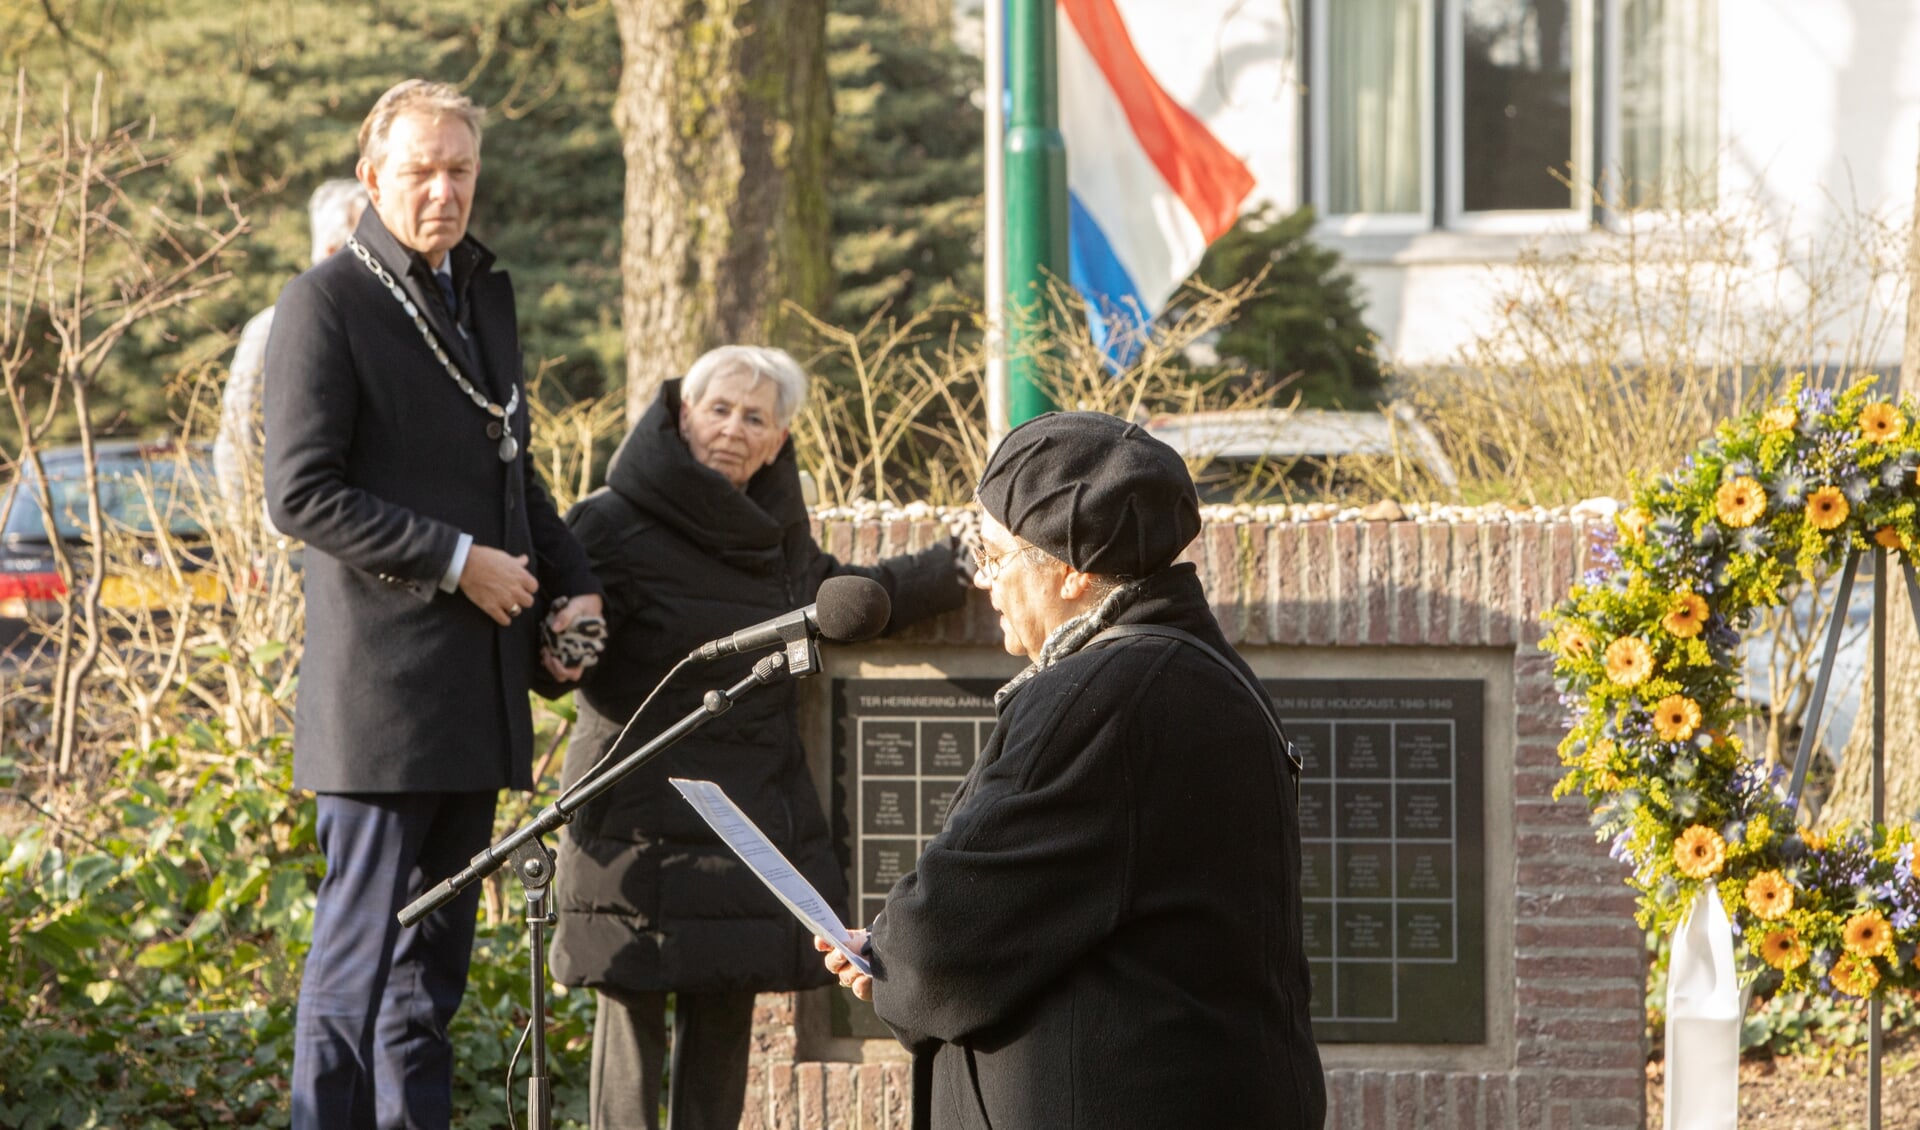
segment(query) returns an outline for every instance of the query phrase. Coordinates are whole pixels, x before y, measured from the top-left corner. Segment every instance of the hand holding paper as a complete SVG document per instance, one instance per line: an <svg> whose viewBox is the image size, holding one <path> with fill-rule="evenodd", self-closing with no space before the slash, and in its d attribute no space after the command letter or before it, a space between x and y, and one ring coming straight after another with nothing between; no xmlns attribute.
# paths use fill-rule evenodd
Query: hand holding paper
<svg viewBox="0 0 1920 1130"><path fill-rule="evenodd" d="M815 936L826 940L863 974L870 974L872 969L832 907L747 816L730 800L719 786L710 781L670 778L670 783L691 803L718 836Z"/></svg>

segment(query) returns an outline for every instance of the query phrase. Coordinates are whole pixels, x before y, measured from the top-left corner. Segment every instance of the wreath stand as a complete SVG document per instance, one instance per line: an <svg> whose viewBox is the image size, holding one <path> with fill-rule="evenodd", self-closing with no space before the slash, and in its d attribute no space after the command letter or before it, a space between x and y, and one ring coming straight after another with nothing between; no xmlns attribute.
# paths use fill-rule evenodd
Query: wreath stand
<svg viewBox="0 0 1920 1130"><path fill-rule="evenodd" d="M1891 551L1876 548L1872 585L1869 674L1871 685L1871 821L1877 825L1885 823L1885 691L1888 569L1892 556ZM1785 800L1790 811L1797 813L1846 619L1846 614L1863 551L1852 549L1842 568L1807 719L1798 746ZM1882 1130L1883 1003L1877 994L1869 1000L1869 1047L1868 1052L1869 1128ZM1920 626L1920 580L1911 561L1901 563L1908 598L1916 624Z"/></svg>

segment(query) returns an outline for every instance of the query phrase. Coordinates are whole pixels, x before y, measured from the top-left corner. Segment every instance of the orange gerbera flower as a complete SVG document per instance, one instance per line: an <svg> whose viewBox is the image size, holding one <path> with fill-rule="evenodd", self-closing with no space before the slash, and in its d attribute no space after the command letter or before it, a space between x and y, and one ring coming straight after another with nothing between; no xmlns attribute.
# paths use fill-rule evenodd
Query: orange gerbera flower
<svg viewBox="0 0 1920 1130"><path fill-rule="evenodd" d="M1628 543L1640 543L1644 538L1645 530L1650 520L1646 512L1635 507L1622 512L1618 518L1619 525Z"/></svg>
<svg viewBox="0 0 1920 1130"><path fill-rule="evenodd" d="M1758 429L1763 433L1774 433L1791 431L1797 423L1797 412L1793 405L1781 404L1769 409L1761 415Z"/></svg>
<svg viewBox="0 0 1920 1130"><path fill-rule="evenodd" d="M1855 997L1864 998L1870 997L1880 981L1879 971L1871 959L1848 954L1837 961L1829 975L1834 987L1842 992Z"/></svg>
<svg viewBox="0 0 1920 1130"><path fill-rule="evenodd" d="M1704 597L1693 593L1679 594L1677 605L1662 619L1662 626L1676 638L1689 639L1696 637L1703 631L1708 615L1708 606Z"/></svg>
<svg viewBox="0 0 1920 1130"><path fill-rule="evenodd" d="M1721 485L1715 496L1716 516L1725 524L1736 528L1749 526L1765 513L1767 497L1756 481L1749 477L1739 476Z"/></svg>
<svg viewBox="0 0 1920 1130"><path fill-rule="evenodd" d="M1574 624L1562 624L1556 631L1556 642L1562 654L1572 658L1585 658L1592 652L1594 641L1592 636L1586 629Z"/></svg>
<svg viewBox="0 0 1920 1130"><path fill-rule="evenodd" d="M1636 637L1628 636L1616 639L1608 646L1604 655L1604 665L1608 679L1619 686L1633 686L1642 682L1651 675L1653 668L1653 657L1648 645Z"/></svg>
<svg viewBox="0 0 1920 1130"><path fill-rule="evenodd" d="M1855 914L1848 919L1843 930L1843 946L1848 953L1869 958L1882 955L1892 946L1892 930L1886 918L1878 910L1869 910Z"/></svg>
<svg viewBox="0 0 1920 1130"><path fill-rule="evenodd" d="M1758 875L1746 885L1745 900L1748 907L1762 921L1776 921L1792 910L1794 903L1794 889L1779 870L1769 870Z"/></svg>
<svg viewBox="0 0 1920 1130"><path fill-rule="evenodd" d="M1662 740L1671 742L1686 741L1694 735L1701 721L1702 713L1699 704L1687 696L1675 694L1665 697L1655 705L1652 715L1653 727Z"/></svg>
<svg viewBox="0 0 1920 1130"><path fill-rule="evenodd" d="M1860 428L1863 438L1875 443L1886 443L1898 437L1904 429L1906 422L1900 410L1891 403L1879 402L1866 405L1860 414Z"/></svg>
<svg viewBox="0 0 1920 1130"><path fill-rule="evenodd" d="M1850 507L1843 493L1838 488L1827 486L1812 492L1807 501L1807 520L1817 529L1824 531L1833 530L1845 522L1850 512Z"/></svg>
<svg viewBox="0 0 1920 1130"><path fill-rule="evenodd" d="M1760 957L1774 968L1784 971L1790 970L1804 964L1808 957L1808 947L1800 941L1796 929L1789 927L1767 933L1760 942Z"/></svg>
<svg viewBox="0 0 1920 1130"><path fill-rule="evenodd" d="M1894 527L1884 526L1875 531L1874 540L1877 545L1890 549L1900 549L1903 543L1899 533Z"/></svg>
<svg viewBox="0 0 1920 1130"><path fill-rule="evenodd" d="M1719 872L1725 863L1725 843L1719 833L1710 828L1697 824L1688 827L1676 841L1673 848L1673 856L1676 866L1684 876L1695 879L1705 879Z"/></svg>

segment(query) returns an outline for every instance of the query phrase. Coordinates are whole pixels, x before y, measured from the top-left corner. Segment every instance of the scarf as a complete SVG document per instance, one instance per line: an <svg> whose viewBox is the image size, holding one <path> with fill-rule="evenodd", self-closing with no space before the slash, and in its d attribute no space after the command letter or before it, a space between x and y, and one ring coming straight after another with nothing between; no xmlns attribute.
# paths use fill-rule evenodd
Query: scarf
<svg viewBox="0 0 1920 1130"><path fill-rule="evenodd" d="M1034 660L995 693L994 700L997 708L1017 688L1041 672L1081 649L1089 641L1112 625L1117 618L1137 600L1145 584L1145 580L1137 580L1118 586L1091 610L1067 620L1050 632Z"/></svg>

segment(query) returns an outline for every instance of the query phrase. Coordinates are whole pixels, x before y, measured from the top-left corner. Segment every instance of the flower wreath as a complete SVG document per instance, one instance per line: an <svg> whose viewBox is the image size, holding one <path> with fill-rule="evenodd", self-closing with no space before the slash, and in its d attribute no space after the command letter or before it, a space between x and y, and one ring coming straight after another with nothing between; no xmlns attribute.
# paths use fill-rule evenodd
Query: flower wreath
<svg viewBox="0 0 1920 1130"><path fill-rule="evenodd" d="M1920 882L1915 882L1915 830L1905 825L1838 829L1825 836L1798 829L1784 799L1783 770L1745 758L1729 724L1748 709L1737 700L1739 633L1756 610L1781 604L1783 584L1838 566L1850 550L1876 546L1909 555L1920 545L1920 435L1914 408L1876 399L1869 381L1836 396L1795 379L1781 399L1766 410L1724 423L1677 471L1640 486L1597 549L1597 565L1547 617L1557 682L1572 718L1559 754L1568 771L1554 794L1585 793L1600 838L1612 840L1612 855L1632 865L1641 925L1671 933L1706 882L1716 883L1744 954L1780 972L1784 986L1870 998L1889 986L1920 987Z"/></svg>

